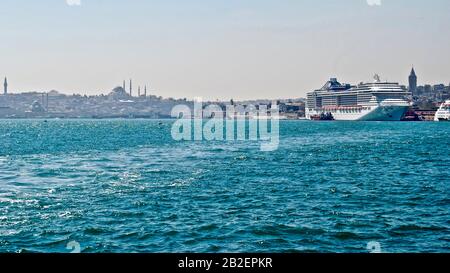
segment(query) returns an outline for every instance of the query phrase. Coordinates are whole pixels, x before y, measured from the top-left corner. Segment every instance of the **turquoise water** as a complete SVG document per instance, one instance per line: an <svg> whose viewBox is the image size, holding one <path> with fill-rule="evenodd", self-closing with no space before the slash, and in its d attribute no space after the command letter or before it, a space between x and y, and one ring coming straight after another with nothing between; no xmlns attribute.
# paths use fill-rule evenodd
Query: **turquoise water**
<svg viewBox="0 0 450 273"><path fill-rule="evenodd" d="M383 252L450 252L450 158L450 123L314 122L288 121L280 123L280 147L276 152L260 153L258 142L176 142L171 139L171 121L120 120L102 121L80 120L67 121L3 120L0 124L0 252L70 252L65 248L69 242L77 241L84 252L367 252L367 244L372 241L379 242Z"/></svg>

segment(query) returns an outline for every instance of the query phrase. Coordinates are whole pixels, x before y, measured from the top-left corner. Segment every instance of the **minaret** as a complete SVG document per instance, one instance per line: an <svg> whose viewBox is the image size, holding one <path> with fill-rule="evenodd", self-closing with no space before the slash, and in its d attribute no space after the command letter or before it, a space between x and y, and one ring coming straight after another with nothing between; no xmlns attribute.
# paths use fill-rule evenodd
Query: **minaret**
<svg viewBox="0 0 450 273"><path fill-rule="evenodd" d="M126 93L126 83L124 79L123 84L123 89Z"/></svg>
<svg viewBox="0 0 450 273"><path fill-rule="evenodd" d="M8 89L8 84L7 79L5 76L4 85L4 95L7 95Z"/></svg>
<svg viewBox="0 0 450 273"><path fill-rule="evenodd" d="M140 86L138 86L138 97L140 97L140 90L141 92Z"/></svg>
<svg viewBox="0 0 450 273"><path fill-rule="evenodd" d="M417 95L417 77L415 72L414 67L413 67L410 74L409 79L409 90L412 94L413 95Z"/></svg>
<svg viewBox="0 0 450 273"><path fill-rule="evenodd" d="M147 87L145 84L144 93L144 97L147 97Z"/></svg>
<svg viewBox="0 0 450 273"><path fill-rule="evenodd" d="M129 95L132 96L132 79L130 79L130 86Z"/></svg>

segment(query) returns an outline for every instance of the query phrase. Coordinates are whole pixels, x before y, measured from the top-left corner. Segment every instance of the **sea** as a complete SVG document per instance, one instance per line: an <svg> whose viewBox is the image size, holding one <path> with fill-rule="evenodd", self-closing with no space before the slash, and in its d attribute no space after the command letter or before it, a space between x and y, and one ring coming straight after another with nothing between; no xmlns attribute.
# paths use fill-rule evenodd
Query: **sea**
<svg viewBox="0 0 450 273"><path fill-rule="evenodd" d="M245 252L365 253L374 251L388 253L417 253L450 252L450 123L428 122L336 122L280 121L280 146L274 151L262 152L259 141L174 141L170 133L174 120L0 120L0 252L39 253L135 253L198 252L202 253Z"/></svg>

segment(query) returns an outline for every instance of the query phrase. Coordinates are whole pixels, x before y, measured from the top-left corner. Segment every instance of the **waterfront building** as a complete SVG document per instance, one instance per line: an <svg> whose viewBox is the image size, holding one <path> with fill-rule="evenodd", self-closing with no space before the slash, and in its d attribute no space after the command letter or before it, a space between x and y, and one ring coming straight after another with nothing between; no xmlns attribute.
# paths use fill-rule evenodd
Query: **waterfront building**
<svg viewBox="0 0 450 273"><path fill-rule="evenodd" d="M424 94L425 90L424 86L418 86L416 91L417 95L421 95Z"/></svg>
<svg viewBox="0 0 450 273"><path fill-rule="evenodd" d="M435 93L444 92L446 88L447 87L443 84L437 84L433 86L433 90Z"/></svg>

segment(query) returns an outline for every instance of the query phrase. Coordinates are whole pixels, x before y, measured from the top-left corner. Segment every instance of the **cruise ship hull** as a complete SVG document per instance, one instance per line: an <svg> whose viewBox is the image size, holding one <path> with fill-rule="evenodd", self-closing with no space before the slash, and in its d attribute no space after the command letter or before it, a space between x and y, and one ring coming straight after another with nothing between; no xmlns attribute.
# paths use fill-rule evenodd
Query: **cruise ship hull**
<svg viewBox="0 0 450 273"><path fill-rule="evenodd" d="M409 107L407 106L379 106L372 111L367 114L359 119L359 120L366 121L400 121L407 111Z"/></svg>
<svg viewBox="0 0 450 273"><path fill-rule="evenodd" d="M408 106L376 106L366 110L356 111L345 109L340 109L331 111L334 120L351 121L400 121L401 119L408 110ZM327 111L312 111L307 114L307 118L312 119L313 116L319 115L323 113L327 113Z"/></svg>

